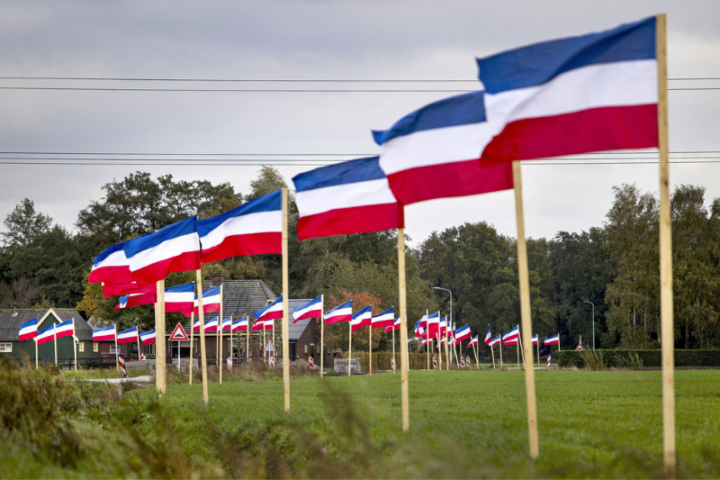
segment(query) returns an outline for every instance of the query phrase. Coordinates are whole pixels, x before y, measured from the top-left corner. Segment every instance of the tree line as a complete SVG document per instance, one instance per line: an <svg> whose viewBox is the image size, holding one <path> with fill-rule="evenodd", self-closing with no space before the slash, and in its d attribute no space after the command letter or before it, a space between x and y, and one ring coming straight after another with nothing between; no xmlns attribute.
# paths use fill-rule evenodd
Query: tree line
<svg viewBox="0 0 720 480"><path fill-rule="evenodd" d="M74 233L54 223L50 217L36 210L31 199L23 199L5 219L0 250L0 308L76 307L85 315L128 326L150 327L155 322L151 306L116 311L117 298L103 298L100 286L86 283L92 260L104 248L197 214L201 219L217 215L287 185L277 169L263 167L244 196L227 183L213 184L206 181L177 181L170 175L154 178L140 171L103 185L104 196L79 212ZM654 348L659 346L658 200L652 194L639 191L633 184L614 187L614 201L602 225L579 233L560 232L552 239L528 239L533 329L541 337L559 332L565 348L574 347L581 335L585 346L592 345L592 306L595 312L595 341L597 348ZM406 253L409 324L421 317L425 310L449 313L449 294L430 289L436 285L453 291L453 316L459 325L467 323L483 338L489 324L494 336L520 323L515 239L499 234L493 226L479 221L436 232ZM326 309L349 299L372 299L377 312L398 305L397 272L397 235L395 231L298 241L295 229L298 215L292 194L289 207L290 291L292 298L313 298L322 293L326 295ZM706 206L704 187L679 186L672 195L672 203L676 346L680 348L714 348L720 344L720 283L719 279L720 198ZM280 255L232 258L203 266L204 278L218 272L228 279L262 279L277 293L281 288ZM347 347L347 325L336 325L325 331L332 348ZM193 281L193 272L172 274L167 285ZM367 345L367 335L356 335L357 349ZM383 349L386 341L379 331L372 339ZM168 314L168 325L183 319L177 314Z"/></svg>

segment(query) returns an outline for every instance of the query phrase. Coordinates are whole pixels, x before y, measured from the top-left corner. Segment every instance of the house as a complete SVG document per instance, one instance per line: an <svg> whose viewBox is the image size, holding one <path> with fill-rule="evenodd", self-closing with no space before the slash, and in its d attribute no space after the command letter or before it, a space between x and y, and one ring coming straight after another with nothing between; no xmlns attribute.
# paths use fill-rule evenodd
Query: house
<svg viewBox="0 0 720 480"><path fill-rule="evenodd" d="M320 365L320 343L321 335L319 318L308 319L289 324L289 345L291 361L301 358L307 362L312 355L315 365ZM294 309L310 301L312 299L303 299L299 300L289 299L289 308L291 317ZM324 366L331 367L334 365L332 353L326 344L324 352Z"/></svg>
<svg viewBox="0 0 720 480"><path fill-rule="evenodd" d="M27 353L31 362L35 363L36 355L35 342L32 340L19 342L19 329L22 324L34 318L38 318L38 331L45 329L55 323L60 323L71 319L75 320L75 337L64 337L57 340L57 357L58 363L67 363L71 358L74 363L75 342L77 341L78 366L96 366L100 361L99 345L92 340L92 329L77 311L73 309L52 308L48 310L19 309L15 310L0 310L0 354L18 360L22 359L22 352ZM40 362L55 363L55 341L52 340L38 346L38 358Z"/></svg>

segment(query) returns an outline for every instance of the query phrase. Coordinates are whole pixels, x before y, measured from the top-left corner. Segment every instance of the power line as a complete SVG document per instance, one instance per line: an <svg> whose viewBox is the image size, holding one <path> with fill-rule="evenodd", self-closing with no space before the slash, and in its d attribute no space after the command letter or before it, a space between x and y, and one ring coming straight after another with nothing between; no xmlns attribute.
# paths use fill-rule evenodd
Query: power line
<svg viewBox="0 0 720 480"><path fill-rule="evenodd" d="M253 83L463 83L478 82L478 79L270 79L266 78L262 79L212 78L181 78L159 77L76 77L54 76L0 76L0 80L36 80L45 81L49 80L60 81L108 81L173 82L214 82ZM703 81L720 80L720 77L679 77L675 78L668 78L669 81Z"/></svg>
<svg viewBox="0 0 720 480"><path fill-rule="evenodd" d="M144 88L96 87L31 87L9 86L0 86L0 90L26 90L59 91L105 91L128 92L193 92L208 93L212 92L219 93L469 93L478 91L477 89L471 90L455 90L445 89L423 90L393 89L273 89L220 89ZM668 91L689 91L720 90L720 87L690 87L686 88L668 88Z"/></svg>

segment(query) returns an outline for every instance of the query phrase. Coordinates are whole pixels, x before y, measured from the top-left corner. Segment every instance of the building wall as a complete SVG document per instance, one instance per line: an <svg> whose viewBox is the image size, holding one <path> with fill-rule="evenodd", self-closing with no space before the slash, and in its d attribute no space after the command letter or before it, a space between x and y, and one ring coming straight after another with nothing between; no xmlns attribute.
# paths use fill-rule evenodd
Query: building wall
<svg viewBox="0 0 720 480"><path fill-rule="evenodd" d="M320 329L319 319L310 322L298 340L294 342L295 357L308 361L311 355L313 358L314 364L320 366L320 354L321 350L320 345L321 334ZM331 367L334 365L332 352L326 344L324 351L324 367ZM291 353L293 349L291 346Z"/></svg>

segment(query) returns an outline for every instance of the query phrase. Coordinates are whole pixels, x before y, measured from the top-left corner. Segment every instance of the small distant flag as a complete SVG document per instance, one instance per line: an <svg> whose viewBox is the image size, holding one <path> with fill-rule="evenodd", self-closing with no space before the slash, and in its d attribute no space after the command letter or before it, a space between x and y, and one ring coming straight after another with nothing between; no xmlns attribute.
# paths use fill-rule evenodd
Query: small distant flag
<svg viewBox="0 0 720 480"><path fill-rule="evenodd" d="M372 313L371 306L367 306L361 310L357 312L352 316L351 327L352 331L356 331L361 329L365 326L370 326L371 324Z"/></svg>
<svg viewBox="0 0 720 480"><path fill-rule="evenodd" d="M213 313L220 312L221 303L222 301L220 291L220 286L219 286L203 291L203 313ZM192 314L199 316L199 300L197 295L195 295L194 306ZM191 316L190 312L186 312L185 316Z"/></svg>
<svg viewBox="0 0 720 480"><path fill-rule="evenodd" d="M29 321L22 324L19 329L19 341L26 341L37 337L38 332L37 327L37 318L33 318L33 319Z"/></svg>
<svg viewBox="0 0 720 480"><path fill-rule="evenodd" d="M392 326L389 326L385 328L384 332L387 333L392 331L396 331L400 330L401 326L401 320L399 316L398 318L396 318Z"/></svg>
<svg viewBox="0 0 720 480"><path fill-rule="evenodd" d="M54 337L55 329L55 324L53 323L48 327L38 332L36 340L37 344L41 345L49 341L54 340L55 336Z"/></svg>
<svg viewBox="0 0 720 480"><path fill-rule="evenodd" d="M352 300L336 307L325 313L324 318L326 324L330 324L340 322L350 322L352 318Z"/></svg>
<svg viewBox="0 0 720 480"><path fill-rule="evenodd" d="M64 322L57 324L55 332L55 338L57 339L68 336L72 336L75 334L74 325L74 320L72 318Z"/></svg>
<svg viewBox="0 0 720 480"><path fill-rule="evenodd" d="M232 332L245 331L248 329L249 318L250 317L246 316L233 322L232 327Z"/></svg>
<svg viewBox="0 0 720 480"><path fill-rule="evenodd" d="M519 329L517 325L510 330L504 334L503 334L502 338L502 342L503 346L508 345L514 345L518 343L519 335Z"/></svg>
<svg viewBox="0 0 720 480"><path fill-rule="evenodd" d="M218 330L218 317L213 317L213 318L204 324L204 329L205 333L210 333L219 331Z"/></svg>
<svg viewBox="0 0 720 480"><path fill-rule="evenodd" d="M478 336L475 336L468 344L466 348L469 348L478 345L479 341L479 340Z"/></svg>
<svg viewBox="0 0 720 480"><path fill-rule="evenodd" d="M117 343L119 344L136 342L138 337L138 327L132 327L132 328L119 332L117 336Z"/></svg>
<svg viewBox="0 0 720 480"><path fill-rule="evenodd" d="M281 295L276 299L269 305L262 309L254 313L255 321L258 322L269 320L280 319L283 317L283 296Z"/></svg>
<svg viewBox="0 0 720 480"><path fill-rule="evenodd" d="M226 317L222 322L222 327L221 329L224 333L225 331L230 332L232 331L232 317Z"/></svg>
<svg viewBox="0 0 720 480"><path fill-rule="evenodd" d="M121 284L134 282L130 269L128 260L124 251L124 247L126 242L109 247L99 254L93 261L93 265L92 270L88 279L88 283L96 283Z"/></svg>
<svg viewBox="0 0 720 480"><path fill-rule="evenodd" d="M471 338L471 331L468 323L466 325L456 330L454 335L454 339L456 343L459 343L470 338Z"/></svg>
<svg viewBox="0 0 720 480"><path fill-rule="evenodd" d="M119 298L119 303L115 308L115 310L129 308L137 306L152 304L156 303L156 285L154 284L138 288L137 290L132 293Z"/></svg>
<svg viewBox="0 0 720 480"><path fill-rule="evenodd" d="M185 313L187 317L193 311L195 295L195 282L171 287L165 290L165 312L178 312Z"/></svg>
<svg viewBox="0 0 720 480"><path fill-rule="evenodd" d="M112 341L116 340L117 331L115 324L109 326L97 329L93 331L93 342L108 341Z"/></svg>
<svg viewBox="0 0 720 480"><path fill-rule="evenodd" d="M532 337L532 345L538 345L538 336L537 334Z"/></svg>
<svg viewBox="0 0 720 480"><path fill-rule="evenodd" d="M316 298L293 310L293 324L300 320L315 318L322 316L322 296L315 297Z"/></svg>
<svg viewBox="0 0 720 480"><path fill-rule="evenodd" d="M391 328L395 322L394 317L394 307L393 307L371 318L371 328L384 328L386 327Z"/></svg>
<svg viewBox="0 0 720 480"><path fill-rule="evenodd" d="M489 346L499 345L501 341L501 336L499 335L496 337L490 342Z"/></svg>
<svg viewBox="0 0 720 480"><path fill-rule="evenodd" d="M143 345L149 344L156 343L156 335L155 328L151 330L146 332L142 332L140 335L141 341Z"/></svg>
<svg viewBox="0 0 720 480"><path fill-rule="evenodd" d="M559 334L554 335L554 336L546 338L543 343L546 345L558 344L558 346L560 342L559 339Z"/></svg>
<svg viewBox="0 0 720 480"><path fill-rule="evenodd" d="M484 341L486 345L490 345L491 341L492 341L492 337L490 325L488 325L488 330Z"/></svg>

